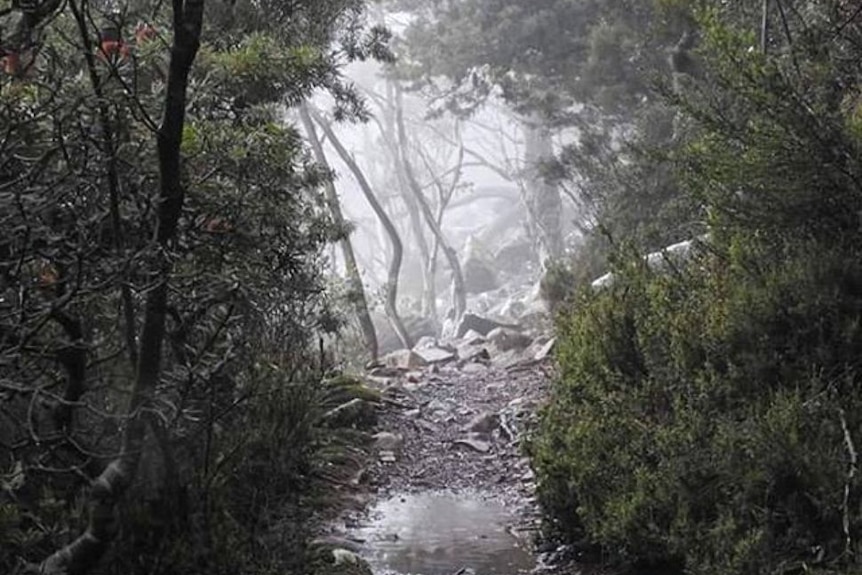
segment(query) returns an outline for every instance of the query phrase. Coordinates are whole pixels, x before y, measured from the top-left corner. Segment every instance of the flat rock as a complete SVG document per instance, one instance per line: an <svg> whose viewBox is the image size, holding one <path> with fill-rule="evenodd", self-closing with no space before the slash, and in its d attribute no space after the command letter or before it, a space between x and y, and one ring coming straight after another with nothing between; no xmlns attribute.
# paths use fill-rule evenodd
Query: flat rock
<svg viewBox="0 0 862 575"><path fill-rule="evenodd" d="M453 441L453 446L465 446L479 453L488 453L491 449L491 445L489 441L471 437L467 437L465 438L460 438Z"/></svg>
<svg viewBox="0 0 862 575"><path fill-rule="evenodd" d="M457 359L456 352L438 347L427 347L429 348L415 349L414 352L427 364L434 364L445 363Z"/></svg>

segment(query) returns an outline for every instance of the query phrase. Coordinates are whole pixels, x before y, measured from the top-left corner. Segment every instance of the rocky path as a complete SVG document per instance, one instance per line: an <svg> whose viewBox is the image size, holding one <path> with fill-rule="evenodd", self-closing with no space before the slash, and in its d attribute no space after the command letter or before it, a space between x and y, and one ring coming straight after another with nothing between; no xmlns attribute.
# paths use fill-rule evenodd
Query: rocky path
<svg viewBox="0 0 862 575"><path fill-rule="evenodd" d="M521 447L522 436L534 418L536 409L544 394L548 380L545 366L539 365L509 369L495 366L489 361L473 361L462 365L435 365L428 369L410 372L385 387L385 395L393 400L390 408L384 411L379 424L381 432L376 435L379 461L371 471L370 483L381 493L396 492L413 492L432 489L491 491L514 504L530 503L534 488L532 472Z"/></svg>
<svg viewBox="0 0 862 575"><path fill-rule="evenodd" d="M361 482L367 489L364 509L349 514L336 535L354 543L353 551L367 558L378 557L374 573L440 575L475 573L479 575L514 575L532 572L538 563L533 544L539 523L534 476L522 447L546 393L552 367L548 354L553 343L544 337L529 338L513 330L499 329L486 334L468 333L452 344L421 343L412 351L403 350L386 358L384 365L371 370L366 378L371 386L381 391L383 399L371 453L373 460ZM381 570L380 561L390 562Z"/></svg>

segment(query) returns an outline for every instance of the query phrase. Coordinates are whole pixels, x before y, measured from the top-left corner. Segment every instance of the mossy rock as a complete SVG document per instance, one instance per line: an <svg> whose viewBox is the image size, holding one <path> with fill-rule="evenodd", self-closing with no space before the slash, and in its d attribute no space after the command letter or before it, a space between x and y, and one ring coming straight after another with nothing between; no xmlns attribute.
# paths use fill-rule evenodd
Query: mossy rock
<svg viewBox="0 0 862 575"><path fill-rule="evenodd" d="M359 378L351 375L341 374L325 381L327 388L333 392L341 401L346 402L352 399L361 399L367 402L378 403L381 401L381 394L379 391L369 387Z"/></svg>

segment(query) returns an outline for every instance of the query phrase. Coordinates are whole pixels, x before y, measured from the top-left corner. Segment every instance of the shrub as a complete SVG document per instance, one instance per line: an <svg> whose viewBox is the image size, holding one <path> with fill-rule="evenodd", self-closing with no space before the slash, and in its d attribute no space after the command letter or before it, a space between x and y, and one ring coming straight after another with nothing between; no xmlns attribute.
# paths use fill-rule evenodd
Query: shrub
<svg viewBox="0 0 862 575"><path fill-rule="evenodd" d="M533 449L539 472L541 500L559 530L572 537L586 536L626 560L680 563L691 573L758 573L793 567L851 562L857 548L852 536L862 524L857 498L859 480L850 474L860 427L859 405L862 400L855 358L862 341L862 290L844 291L862 281L862 266L850 264L839 254L812 254L801 248L793 259L764 266L754 275L744 265L754 248L735 244L733 253L705 257L691 270L656 277L639 263L617 271L618 281L603 293L581 293L574 311L561 318L558 357L561 370Z"/></svg>

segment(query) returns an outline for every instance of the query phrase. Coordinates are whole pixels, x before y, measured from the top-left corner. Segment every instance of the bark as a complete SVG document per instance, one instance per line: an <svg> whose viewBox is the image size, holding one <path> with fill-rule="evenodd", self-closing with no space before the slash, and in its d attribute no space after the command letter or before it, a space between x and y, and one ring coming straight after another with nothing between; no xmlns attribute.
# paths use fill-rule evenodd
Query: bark
<svg viewBox="0 0 862 575"><path fill-rule="evenodd" d="M180 145L185 118L186 96L189 73L199 47L205 0L173 0L173 38L163 119L157 138L160 179L156 237L158 255L156 267L157 283L146 297L137 371L126 413L128 418L122 440L121 454L94 480L90 493L88 526L85 532L71 543L44 560L39 571L47 575L83 575L93 568L107 549L114 534L114 516L115 506L134 480L145 441L147 425L146 411L159 380L164 339L169 276L171 272L171 263L167 252L176 235L177 226L184 200L180 166Z"/></svg>
<svg viewBox="0 0 862 575"><path fill-rule="evenodd" d="M309 109L310 114L321 128L332 146L351 171L364 195L383 226L391 242L393 253L389 268L386 288L385 309L392 325L403 346L408 349L413 347L412 339L401 320L397 310L397 295L398 279L403 258L403 245L394 224L379 202L362 171L337 137L328 122L318 113L313 109Z"/></svg>
<svg viewBox="0 0 862 575"><path fill-rule="evenodd" d="M525 141L525 159L528 184L524 200L527 208L530 229L539 254L541 266L545 269L549 262L558 259L562 254L562 235L561 218L562 205L559 189L542 177L541 163L553 158L553 148L549 130L540 119L534 116L524 121Z"/></svg>
<svg viewBox="0 0 862 575"><path fill-rule="evenodd" d="M398 152L401 165L410 190L421 210L426 223L431 230L449 264L453 277L453 304L456 324L466 310L466 291L460 264L457 253L448 243L437 220L429 206L416 177L408 155L408 144L406 130L403 115L403 102L401 90L396 87L395 116L398 135Z"/></svg>
<svg viewBox="0 0 862 575"><path fill-rule="evenodd" d="M351 293L351 300L365 340L366 347L373 361L378 358L378 345L376 333L367 305L367 300L354 251L349 236L344 236L339 243L345 262L345 266ZM302 103L299 109L300 117L310 143L317 162L322 166L329 167L325 153L316 131L306 103ZM333 183L330 179L324 186L327 203L334 222L339 228L344 228L345 222L337 192Z"/></svg>

